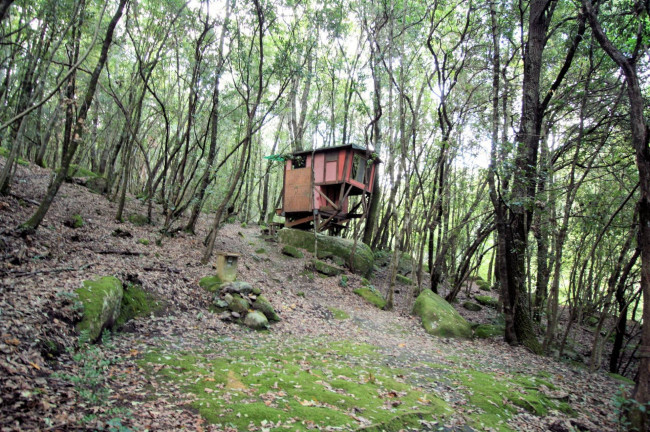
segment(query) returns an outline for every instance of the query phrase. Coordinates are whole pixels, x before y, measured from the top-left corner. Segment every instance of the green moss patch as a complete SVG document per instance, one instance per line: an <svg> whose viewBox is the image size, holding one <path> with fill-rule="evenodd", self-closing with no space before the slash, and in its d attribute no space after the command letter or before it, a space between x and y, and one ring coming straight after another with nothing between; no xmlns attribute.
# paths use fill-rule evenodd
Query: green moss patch
<svg viewBox="0 0 650 432"><path fill-rule="evenodd" d="M474 370L460 370L452 375L452 379L461 384L468 394L469 403L480 409L468 415L469 425L479 430L513 430L505 423L522 409L537 416L545 416L552 410L560 411L572 415L573 411L566 401L550 398L544 393L545 387L549 388L548 382L538 377L516 373L512 374L490 374Z"/></svg>
<svg viewBox="0 0 650 432"><path fill-rule="evenodd" d="M116 321L116 327L118 328L125 324L128 321L134 318L148 316L160 310L162 306L160 302L152 295L143 290L141 286L137 285L128 285L128 283L124 289L121 305L120 314Z"/></svg>
<svg viewBox="0 0 650 432"><path fill-rule="evenodd" d="M98 177L98 174L97 174L92 171L74 164L71 164L68 170L68 176L71 177L78 177L91 178Z"/></svg>
<svg viewBox="0 0 650 432"><path fill-rule="evenodd" d="M238 342L219 341L218 350L192 354L160 351L148 353L140 363L162 386L166 380L180 384L181 391L193 394L191 407L216 427L237 430L259 429L302 431L316 429L354 430L375 425L383 425L382 430L399 430L388 425L415 412L428 421L444 419L451 411L446 402L404 381L402 371L384 366L372 346L345 341L337 342L319 339L299 340L269 340L262 342L257 338Z"/></svg>
<svg viewBox="0 0 650 432"><path fill-rule="evenodd" d="M474 303L470 301L464 301L462 305L464 308L470 311L478 311L482 310L482 307L478 304Z"/></svg>
<svg viewBox="0 0 650 432"><path fill-rule="evenodd" d="M476 301L482 305L489 307L496 308L497 308L499 303L498 299L488 296L479 295L474 297Z"/></svg>
<svg viewBox="0 0 650 432"><path fill-rule="evenodd" d="M412 285L413 283L411 279L406 277L399 274L396 275L396 280L400 283L404 285Z"/></svg>
<svg viewBox="0 0 650 432"><path fill-rule="evenodd" d="M134 214L130 214L128 217L128 221L137 226L143 226L149 223L149 221L146 215L143 215L135 213Z"/></svg>
<svg viewBox="0 0 650 432"><path fill-rule="evenodd" d="M502 336L505 330L503 326L497 325L486 324L482 324L477 326L474 331L474 335L479 338L489 338L501 335Z"/></svg>
<svg viewBox="0 0 650 432"><path fill-rule="evenodd" d="M633 385L636 383L633 380L619 374L608 372L608 375L614 379L623 383Z"/></svg>
<svg viewBox="0 0 650 432"><path fill-rule="evenodd" d="M480 278L477 278L475 281L476 284L480 290L485 291L491 291L491 287L489 283L484 280Z"/></svg>
<svg viewBox="0 0 650 432"><path fill-rule="evenodd" d="M386 304L386 301L381 294L374 287L370 286L364 286L354 290L354 293L362 297L367 301L375 306L380 309L384 308Z"/></svg>
<svg viewBox="0 0 650 432"><path fill-rule="evenodd" d="M282 253L283 254L291 257L298 258L303 258L304 254L297 248L293 246L289 245L284 245L281 251Z"/></svg>
<svg viewBox="0 0 650 432"><path fill-rule="evenodd" d="M77 325L77 330L89 341L94 342L100 337L102 330L113 327L117 320L120 314L120 310L123 294L123 289L121 281L113 276L107 276L94 280L87 280L83 282L83 286L75 290L83 306L83 318Z"/></svg>
<svg viewBox="0 0 650 432"><path fill-rule="evenodd" d="M7 158L9 157L11 151L8 149L4 147L0 147L0 156ZM20 165L24 166L28 166L29 162L24 159L20 157L16 157L16 162Z"/></svg>
<svg viewBox="0 0 650 432"><path fill-rule="evenodd" d="M413 313L421 318L423 326L428 333L436 336L449 337L471 338L472 332L470 325L464 318L462 318L454 308L440 296L427 289L422 292L418 297L413 307Z"/></svg>
<svg viewBox="0 0 650 432"><path fill-rule="evenodd" d="M199 280L199 286L209 292L213 293L219 291L220 288L223 282L217 275L208 276L204 277Z"/></svg>
<svg viewBox="0 0 650 432"><path fill-rule="evenodd" d="M142 238L137 240L138 243L146 246L150 244L150 241L147 239Z"/></svg>
<svg viewBox="0 0 650 432"><path fill-rule="evenodd" d="M265 254L266 252L267 251L263 248L257 248L259 249L255 250L255 253L260 254Z"/></svg>
<svg viewBox="0 0 650 432"><path fill-rule="evenodd" d="M74 229L82 228L85 224L84 220L80 214L74 214L68 218L63 224L67 226Z"/></svg>
<svg viewBox="0 0 650 432"><path fill-rule="evenodd" d="M350 317L348 313L340 309L338 309L333 307L329 307L327 308L332 314L334 319L341 320L349 319Z"/></svg>
<svg viewBox="0 0 650 432"><path fill-rule="evenodd" d="M309 264L309 267L324 275L329 276L336 276L342 273L343 271L342 269L335 267L317 259L313 259Z"/></svg>
<svg viewBox="0 0 650 432"><path fill-rule="evenodd" d="M368 275L372 271L374 260L374 256L371 249L362 242L357 242L356 249L352 240L329 236L322 234L318 234L314 237L314 233L300 230L284 228L278 234L281 242L298 248L305 249L313 253L316 249L325 251L341 258L347 263L354 272L364 275Z"/></svg>

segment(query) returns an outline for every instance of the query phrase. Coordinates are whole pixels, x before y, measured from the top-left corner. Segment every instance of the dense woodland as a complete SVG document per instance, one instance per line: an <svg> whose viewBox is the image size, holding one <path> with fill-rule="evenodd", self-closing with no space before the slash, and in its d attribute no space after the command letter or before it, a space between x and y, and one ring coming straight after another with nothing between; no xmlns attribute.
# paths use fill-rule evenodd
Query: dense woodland
<svg viewBox="0 0 650 432"><path fill-rule="evenodd" d="M650 254L650 150L648 146L649 2L628 0L436 1L294 1L70 0L0 1L0 135L5 162L0 173L0 192L21 195L11 181L21 159L53 170L48 193L32 217L14 230L23 234L38 229L62 183L78 171L95 172L107 197L120 204L114 217L120 221L127 193L148 204L148 220L169 237L181 230L193 233L201 211L212 219L212 232L205 240L204 260L209 260L221 224L232 217L243 223L271 224L282 193L282 155L317 147L359 144L376 152L383 161L366 222L351 223L344 235L361 240L377 251L392 251L393 268L403 252L414 258L414 292L429 288L452 301L468 279L479 274L498 288L506 323L506 342L524 345L537 354L562 351L572 325L597 317L591 368L630 374L622 352L627 350L640 359L632 408L643 423L646 411L634 409L650 401L650 325ZM563 309L571 316L566 329L556 325ZM613 352L602 352L605 339L614 337Z"/></svg>

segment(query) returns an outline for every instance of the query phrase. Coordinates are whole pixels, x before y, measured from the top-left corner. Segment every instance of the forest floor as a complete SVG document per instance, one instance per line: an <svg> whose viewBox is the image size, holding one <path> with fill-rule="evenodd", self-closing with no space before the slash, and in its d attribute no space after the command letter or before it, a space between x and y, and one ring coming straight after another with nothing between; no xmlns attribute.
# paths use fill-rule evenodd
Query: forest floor
<svg viewBox="0 0 650 432"><path fill-rule="evenodd" d="M466 340L438 338L428 335L409 311L413 298L407 286L400 286L394 311L380 311L353 293L361 278L348 272L346 284L339 277L323 278L305 269L305 260L282 256L279 244L262 236L258 227L229 224L221 228L215 249L239 253L238 278L261 288L283 319L262 333L222 320L209 311L211 295L198 286L199 279L214 273L214 266L200 263L210 215L202 216L196 236L180 232L173 238L161 236L157 227L115 221L117 205L77 184L64 184L38 232L25 238L13 236L12 230L31 215L45 192L51 173L47 169L19 166L10 196L0 197L0 430L296 430L316 429L335 430L428 430L609 431L622 429L617 418L617 392L631 389L630 385L603 372L590 373L583 365L553 360L504 343L501 338ZM85 280L107 275L139 284L165 305L156 315L136 319L97 345L80 344L73 323L78 318L71 295ZM474 322L489 322L497 313L489 308L473 314L459 307L464 316ZM385 269L379 269L370 281L383 293L387 288ZM147 213L144 205L134 198L127 203L126 215ZM64 222L77 213L83 217L84 227L73 229ZM460 299L477 294L479 289L471 285ZM117 229L131 233L130 237L114 236Z"/></svg>

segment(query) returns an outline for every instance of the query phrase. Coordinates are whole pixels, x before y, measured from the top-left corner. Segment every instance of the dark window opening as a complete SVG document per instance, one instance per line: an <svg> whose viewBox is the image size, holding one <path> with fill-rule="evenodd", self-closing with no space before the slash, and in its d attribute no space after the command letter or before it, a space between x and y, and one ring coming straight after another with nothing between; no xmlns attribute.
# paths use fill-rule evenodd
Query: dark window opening
<svg viewBox="0 0 650 432"><path fill-rule="evenodd" d="M301 156L297 156L292 159L292 169L306 168L306 160L305 158Z"/></svg>
<svg viewBox="0 0 650 432"><path fill-rule="evenodd" d="M368 178L369 180L370 170L370 165L367 164L367 159L363 158L358 154L354 154L352 166L351 179L361 183L365 183Z"/></svg>

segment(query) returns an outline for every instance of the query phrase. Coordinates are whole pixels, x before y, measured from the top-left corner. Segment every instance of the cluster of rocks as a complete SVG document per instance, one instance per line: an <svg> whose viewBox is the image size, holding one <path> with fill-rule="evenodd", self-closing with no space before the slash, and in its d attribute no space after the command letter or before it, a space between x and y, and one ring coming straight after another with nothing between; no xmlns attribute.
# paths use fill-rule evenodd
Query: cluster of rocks
<svg viewBox="0 0 650 432"><path fill-rule="evenodd" d="M236 281L234 282L227 282L220 285L213 298L213 306L220 315L220 319L227 321L233 321L240 322L253 329L259 330L268 328L270 322L275 322L281 319L270 303L261 293L261 289L243 281Z"/></svg>

